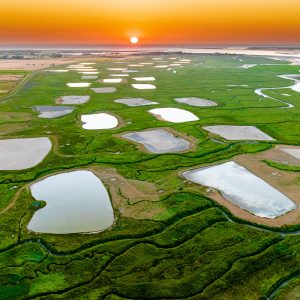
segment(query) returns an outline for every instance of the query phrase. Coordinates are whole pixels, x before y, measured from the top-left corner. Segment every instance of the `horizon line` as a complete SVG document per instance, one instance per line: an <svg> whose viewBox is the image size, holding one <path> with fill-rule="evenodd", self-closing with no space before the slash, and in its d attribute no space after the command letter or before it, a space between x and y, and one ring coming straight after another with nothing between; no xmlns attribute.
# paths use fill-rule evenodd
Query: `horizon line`
<svg viewBox="0 0 300 300"><path fill-rule="evenodd" d="M128 50L136 51L145 49L150 48L177 48L206 48L210 49L219 48L236 48L240 47L247 48L292 48L300 48L300 42L298 43L239 43L215 43L217 44L207 43L209 44L204 43L180 44L159 44L137 45L111 44L56 44L52 43L46 44L7 44L0 44L0 50L88 50L86 51L94 50L98 50L102 48L107 49L114 47L117 48L125 48Z"/></svg>

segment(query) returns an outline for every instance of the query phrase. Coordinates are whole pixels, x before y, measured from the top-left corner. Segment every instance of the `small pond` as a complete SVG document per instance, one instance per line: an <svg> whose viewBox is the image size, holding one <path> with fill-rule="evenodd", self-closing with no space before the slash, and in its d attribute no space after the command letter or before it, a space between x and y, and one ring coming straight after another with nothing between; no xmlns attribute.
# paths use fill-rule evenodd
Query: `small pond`
<svg viewBox="0 0 300 300"><path fill-rule="evenodd" d="M175 123L179 123L200 120L197 116L192 113L188 111L176 108L156 108L148 111L159 119L166 121Z"/></svg>
<svg viewBox="0 0 300 300"><path fill-rule="evenodd" d="M155 85L147 84L132 84L132 87L136 88L134 89L145 90L151 90L156 89L156 86Z"/></svg>
<svg viewBox="0 0 300 300"><path fill-rule="evenodd" d="M161 129L152 129L154 130L149 130L137 132L134 132L122 135L122 137L138 143L143 145L147 150L153 153L161 153L180 152L188 150L190 148L190 144L186 139L176 137L171 133L165 130Z"/></svg>
<svg viewBox="0 0 300 300"><path fill-rule="evenodd" d="M83 96L72 95L68 96L63 96L59 102L61 102L61 104L71 105L78 104L83 104L89 101L90 100L90 96Z"/></svg>
<svg viewBox="0 0 300 300"><path fill-rule="evenodd" d="M198 107L207 107L216 106L217 104L216 102L209 100L199 98L195 97L188 97L184 98L175 98L175 101L179 103L187 104L188 105Z"/></svg>
<svg viewBox="0 0 300 300"><path fill-rule="evenodd" d="M106 93L113 93L117 91L117 89L113 87L104 87L100 88L91 88L91 90L92 90L96 93L101 93L99 94L103 93L105 94Z"/></svg>
<svg viewBox="0 0 300 300"><path fill-rule="evenodd" d="M77 87L75 88L84 87L88 87L92 84L90 83L82 82L84 83L67 83L67 86L70 87ZM85 72L84 74L86 74Z"/></svg>
<svg viewBox="0 0 300 300"><path fill-rule="evenodd" d="M143 106L159 104L157 102L153 102L142 98L121 98L123 99L118 99L114 101L114 102L127 105L128 106L134 107Z"/></svg>
<svg viewBox="0 0 300 300"><path fill-rule="evenodd" d="M135 81L155 81L155 78L153 77L137 77L133 78Z"/></svg>
<svg viewBox="0 0 300 300"><path fill-rule="evenodd" d="M82 127L85 129L110 129L114 128L118 126L118 120L116 117L106 113L97 113L95 114L83 115L81 116L81 120L83 123Z"/></svg>

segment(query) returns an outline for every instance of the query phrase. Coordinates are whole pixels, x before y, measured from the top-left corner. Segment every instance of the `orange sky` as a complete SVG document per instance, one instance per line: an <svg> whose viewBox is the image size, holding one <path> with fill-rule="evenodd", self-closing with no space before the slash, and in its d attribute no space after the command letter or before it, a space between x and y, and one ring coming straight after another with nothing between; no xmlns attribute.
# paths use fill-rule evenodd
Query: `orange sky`
<svg viewBox="0 0 300 300"><path fill-rule="evenodd" d="M129 36L136 35L141 39L141 44L207 44L234 43L238 44L251 43L300 43L300 0L8 0L1 3L0 18L0 44L120 44L128 44Z"/></svg>

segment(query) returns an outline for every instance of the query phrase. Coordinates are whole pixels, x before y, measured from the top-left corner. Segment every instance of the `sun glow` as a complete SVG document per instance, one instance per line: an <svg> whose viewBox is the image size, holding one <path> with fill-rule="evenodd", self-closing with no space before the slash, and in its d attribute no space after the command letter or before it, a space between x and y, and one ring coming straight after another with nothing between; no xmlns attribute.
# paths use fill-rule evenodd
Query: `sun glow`
<svg viewBox="0 0 300 300"><path fill-rule="evenodd" d="M136 37L131 37L130 40L131 44L137 44L139 41L140 40Z"/></svg>
<svg viewBox="0 0 300 300"><path fill-rule="evenodd" d="M299 19L300 0L241 0L188 0L184 1L164 0L116 0L112 1L98 0L76 0L76 6L72 0L57 0L47 1L47 10L43 1L35 0L27 0L25 6L22 0L1 1L0 18L0 44L30 44L34 45L45 44L77 45L75 44L106 45L160 45L223 44L247 44L284 43L299 44L300 17ZM135 37L140 41L135 44L130 41Z"/></svg>

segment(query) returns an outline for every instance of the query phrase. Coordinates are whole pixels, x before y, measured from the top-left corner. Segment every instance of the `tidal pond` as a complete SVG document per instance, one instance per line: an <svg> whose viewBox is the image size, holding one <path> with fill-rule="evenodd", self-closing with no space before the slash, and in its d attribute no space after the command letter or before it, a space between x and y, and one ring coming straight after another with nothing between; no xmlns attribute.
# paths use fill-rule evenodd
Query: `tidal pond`
<svg viewBox="0 0 300 300"><path fill-rule="evenodd" d="M188 111L176 108L156 108L148 111L159 119L170 122L177 123L181 123L185 122L196 121L200 119L197 116L192 113Z"/></svg>
<svg viewBox="0 0 300 300"><path fill-rule="evenodd" d="M213 101L199 98L195 97L187 97L185 98L175 98L175 100L176 102L186 104L191 106L200 107L206 107L217 106L217 103Z"/></svg>
<svg viewBox="0 0 300 300"><path fill-rule="evenodd" d="M80 78L85 79L97 79L98 77L99 76L95 76L91 75L93 76L89 75L84 75Z"/></svg>
<svg viewBox="0 0 300 300"><path fill-rule="evenodd" d="M92 84L91 83L87 83L85 82L83 83L67 83L67 86L70 87L77 87L75 88L84 87L88 87ZM86 74L85 72L84 74Z"/></svg>
<svg viewBox="0 0 300 300"><path fill-rule="evenodd" d="M137 77L133 78L135 81L155 81L155 78L153 77Z"/></svg>
<svg viewBox="0 0 300 300"><path fill-rule="evenodd" d="M121 136L124 138L130 140L143 145L150 152L159 154L163 153L180 152L188 150L190 148L190 144L186 139L176 137L171 133L165 130L161 129L155 129L151 130L148 130L137 132L128 133Z"/></svg>
<svg viewBox="0 0 300 300"><path fill-rule="evenodd" d="M107 78L109 79L105 79L101 80L101 82L106 83L121 83L122 82L122 78Z"/></svg>
<svg viewBox="0 0 300 300"><path fill-rule="evenodd" d="M73 112L74 108L75 107L67 106L35 106L34 109L39 113L38 117L41 118L50 118L50 119L54 118L58 118L69 114Z"/></svg>
<svg viewBox="0 0 300 300"><path fill-rule="evenodd" d="M114 101L114 102L127 105L127 106L134 107L143 106L159 104L157 102L153 102L142 98L121 98L123 99L118 99Z"/></svg>
<svg viewBox="0 0 300 300"><path fill-rule="evenodd" d="M79 74L88 75L96 75L100 73L97 71L83 71L78 73L81 73Z"/></svg>
<svg viewBox="0 0 300 300"><path fill-rule="evenodd" d="M110 129L114 128L118 126L118 120L116 117L106 113L95 113L97 114L83 115L81 116L81 120L83 123L82 127L85 129Z"/></svg>
<svg viewBox="0 0 300 300"><path fill-rule="evenodd" d="M245 126L225 125L217 125L213 126L207 126L202 128L212 133L219 135L224 138L228 140L251 140L270 141L274 141L274 139L259 129L254 126Z"/></svg>
<svg viewBox="0 0 300 300"><path fill-rule="evenodd" d="M101 88L91 88L91 90L92 90L96 93L102 94L103 92L103 94L108 93L113 93L117 91L117 89L113 87L103 87Z"/></svg>
<svg viewBox="0 0 300 300"><path fill-rule="evenodd" d="M83 104L89 101L90 100L90 96L71 95L69 96L65 96L61 97L61 101L57 101L60 102L61 102L61 104L71 105L78 104Z"/></svg>
<svg viewBox="0 0 300 300"><path fill-rule="evenodd" d="M110 74L111 77L129 77L129 74L123 73L125 74Z"/></svg>
<svg viewBox="0 0 300 300"><path fill-rule="evenodd" d="M185 178L193 182L207 187L214 188L220 191L225 199L245 210L246 210L255 215L266 218L276 218L292 210L297 208L297 205L282 193L274 188L263 180L233 161L228 162L213 166L189 171L182 173Z"/></svg>
<svg viewBox="0 0 300 300"><path fill-rule="evenodd" d="M45 137L41 137L37 138L26 138L10 139L0 140L0 170L21 170L33 167L40 163L46 156L50 151L52 147L52 144L49 138Z"/></svg>
<svg viewBox="0 0 300 300"><path fill-rule="evenodd" d="M73 171L50 176L31 185L30 189L33 197L37 200L42 200L46 202L46 206L35 212L27 227L31 231L43 233L60 234L79 233L96 232L104 230L108 228L113 224L114 216L112 207L108 193L105 187L99 178L95 174L90 171Z"/></svg>
<svg viewBox="0 0 300 300"><path fill-rule="evenodd" d="M134 89L145 90L151 90L156 89L156 86L151 84L132 84L132 87L136 88Z"/></svg>

